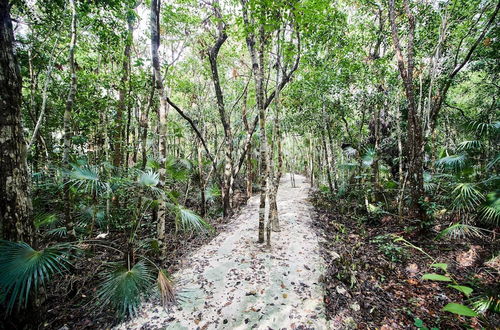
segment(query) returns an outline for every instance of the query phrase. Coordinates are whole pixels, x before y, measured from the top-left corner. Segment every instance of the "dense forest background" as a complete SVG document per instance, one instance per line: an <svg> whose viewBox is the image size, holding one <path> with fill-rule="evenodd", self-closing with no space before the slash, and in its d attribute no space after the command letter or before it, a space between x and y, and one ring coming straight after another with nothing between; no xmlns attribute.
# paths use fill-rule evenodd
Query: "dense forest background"
<svg viewBox="0 0 500 330"><path fill-rule="evenodd" d="M335 248L341 258L328 259L325 302L332 316L338 308L339 282L365 295L382 293L361 287L359 275L398 282L400 272L426 273L419 280L430 288L402 289L407 295L363 307L355 321L368 327L379 326L392 318L416 327L497 327L500 307L498 280L499 263L497 234L500 218L499 155L499 0L408 1L328 0L276 1L109 0L101 1L57 0L17 1L0 0L0 238L0 296L5 328L26 327L105 327L133 314L154 286L165 305L175 300L171 274L178 269L181 257L212 238L253 194L260 194L258 242L272 246L272 235L280 235L276 198L280 180L287 173L306 174L315 190L313 200L318 212L318 229L325 238L326 249ZM378 305L399 315L370 321L370 308ZM449 304L441 303L432 290L448 293ZM427 295L423 302L411 303L413 295Z"/></svg>

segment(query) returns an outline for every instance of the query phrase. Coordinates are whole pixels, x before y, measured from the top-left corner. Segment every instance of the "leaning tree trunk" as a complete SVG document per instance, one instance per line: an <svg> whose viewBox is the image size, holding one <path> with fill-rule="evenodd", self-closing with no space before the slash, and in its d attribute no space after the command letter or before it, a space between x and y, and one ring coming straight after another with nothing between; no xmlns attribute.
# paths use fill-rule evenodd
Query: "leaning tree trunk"
<svg viewBox="0 0 500 330"><path fill-rule="evenodd" d="M32 206L29 192L30 184L27 160L26 145L23 134L23 129L21 124L22 80L17 60L14 51L14 39L12 23L10 15L10 5L7 0L0 0L0 238L15 241L24 241L31 245L35 243L34 226L31 218Z"/></svg>

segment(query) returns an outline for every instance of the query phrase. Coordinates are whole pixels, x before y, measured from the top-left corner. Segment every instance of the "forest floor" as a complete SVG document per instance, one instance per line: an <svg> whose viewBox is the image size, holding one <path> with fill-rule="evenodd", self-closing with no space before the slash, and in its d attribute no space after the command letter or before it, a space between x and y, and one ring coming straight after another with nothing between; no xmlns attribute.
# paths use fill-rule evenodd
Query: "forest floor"
<svg viewBox="0 0 500 330"><path fill-rule="evenodd" d="M278 193L278 204L281 231L272 234L272 245L270 249L256 242L258 222L258 196L252 197L248 203L217 237L183 260L180 270L174 274L175 285L178 295L178 303L169 310L164 309L157 300L153 299L143 307L137 317L119 326L120 329L154 329L158 328L187 329L328 329L323 301L324 293L321 283L325 269L324 262L320 254L319 242L312 226L313 207L308 200L309 184L304 177L295 175L296 187L292 188L288 173L281 183Z"/></svg>
<svg viewBox="0 0 500 330"><path fill-rule="evenodd" d="M317 191L310 197L315 209L314 225L317 230L322 254L326 265L324 286L326 313L332 328L351 329L379 329L383 330L412 329L500 329L500 314L489 312L474 318L462 317L441 310L446 304L455 302L467 305L487 293L498 297L500 262L498 255L500 243L495 232L484 232L481 237L436 238L441 231L451 225L448 219L435 219L432 228L423 233L407 219L399 220L397 215L385 214L378 219L371 218L358 210L363 209L362 201L348 198L329 198ZM426 281L421 278L425 273L435 273L440 271L429 267L435 262L448 264L448 270L459 284L474 288L474 296L469 300L444 282ZM401 237L428 254L394 240L395 237Z"/></svg>

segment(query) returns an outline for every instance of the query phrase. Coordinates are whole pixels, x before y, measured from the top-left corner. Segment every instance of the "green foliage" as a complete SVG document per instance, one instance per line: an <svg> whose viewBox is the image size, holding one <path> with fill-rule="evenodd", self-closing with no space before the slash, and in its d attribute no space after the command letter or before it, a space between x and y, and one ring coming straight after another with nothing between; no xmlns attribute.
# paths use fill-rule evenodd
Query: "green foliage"
<svg viewBox="0 0 500 330"><path fill-rule="evenodd" d="M486 202L480 210L480 214L481 218L484 222L498 226L500 222L500 190L496 190L498 191L488 193L486 197Z"/></svg>
<svg viewBox="0 0 500 330"><path fill-rule="evenodd" d="M18 308L26 307L31 295L36 293L39 287L44 285L51 279L53 275L60 273L68 269L69 265L67 257L67 252L61 248L56 246L46 248L42 250L35 250L27 244L23 242L2 241L0 243L0 303L5 303L9 314L17 303Z"/></svg>
<svg viewBox="0 0 500 330"><path fill-rule="evenodd" d="M109 191L109 185L106 181L102 180L97 166L84 165L80 166L72 163L72 171L69 172L69 181L73 186L79 190L87 192L91 194L97 193L96 194Z"/></svg>
<svg viewBox="0 0 500 330"><path fill-rule="evenodd" d="M98 290L97 295L99 300L103 307L109 306L115 310L120 317L132 316L136 314L145 294L149 293L153 287L155 280L152 270L143 262L139 261L130 269L121 264L110 264L109 267L103 275L103 281Z"/></svg>
<svg viewBox="0 0 500 330"><path fill-rule="evenodd" d="M477 189L475 183L459 183L452 192L453 197L454 195L453 207L460 211L470 211L475 209L485 199L483 194Z"/></svg>
<svg viewBox="0 0 500 330"><path fill-rule="evenodd" d="M460 223L456 223L445 229L436 236L436 240L447 236L455 239L459 238L472 237L479 237L483 236L481 228L476 227L471 225Z"/></svg>
<svg viewBox="0 0 500 330"><path fill-rule="evenodd" d="M473 291L473 289L469 287L460 285L449 285L449 287L453 288L459 291L465 295L465 296L469 297L470 295Z"/></svg>
<svg viewBox="0 0 500 330"><path fill-rule="evenodd" d="M406 250L401 246L393 243L392 236L386 235L379 235L374 238L371 242L378 244L378 248L380 252L381 252L393 262L402 262L408 258L408 254Z"/></svg>
<svg viewBox="0 0 500 330"><path fill-rule="evenodd" d="M474 317L479 315L474 311L468 307L461 304L455 303L450 303L443 307L443 311L447 311L458 315L465 316Z"/></svg>
<svg viewBox="0 0 500 330"><path fill-rule="evenodd" d="M459 171L465 168L467 158L465 154L457 154L459 155L455 155L447 156L436 161L436 165L444 168L451 169L455 171Z"/></svg>
<svg viewBox="0 0 500 330"><path fill-rule="evenodd" d="M175 215L176 230L186 230L205 231L213 229L205 220L196 214L192 211L180 205L176 204L170 204L170 208Z"/></svg>
<svg viewBox="0 0 500 330"><path fill-rule="evenodd" d="M446 282L450 282L452 281L449 277L433 273L427 273L429 274L424 274L422 277L423 280L440 281Z"/></svg>

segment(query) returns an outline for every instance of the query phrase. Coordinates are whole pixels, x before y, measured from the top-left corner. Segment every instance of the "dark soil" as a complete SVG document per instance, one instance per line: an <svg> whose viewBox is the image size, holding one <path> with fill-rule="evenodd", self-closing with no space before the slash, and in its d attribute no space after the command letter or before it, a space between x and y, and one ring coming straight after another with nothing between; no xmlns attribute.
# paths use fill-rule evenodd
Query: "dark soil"
<svg viewBox="0 0 500 330"><path fill-rule="evenodd" d="M498 253L500 245L493 232L479 238L455 239L445 238L435 239L439 232L450 225L450 221L445 219L435 220L433 228L423 231L406 219L400 220L398 216L387 214L371 217L362 209L363 201L352 199L332 199L317 191L312 198L317 214L315 223L321 242L322 252L327 265L325 281L326 292L324 298L327 308L327 315L333 322L341 320L342 328L365 329L423 329L427 328L452 329L494 329L500 327L500 315L489 311L475 318L459 316L441 310L450 301L470 306L471 300L489 292L498 299L498 262L490 267L484 264ZM449 272L459 284L474 288L471 299L466 300L463 294L447 286L446 282L422 280L422 275L426 273L444 274L441 270L429 268L433 259L402 242L395 242L394 237L401 237L417 247L421 248L439 263L447 263Z"/></svg>

